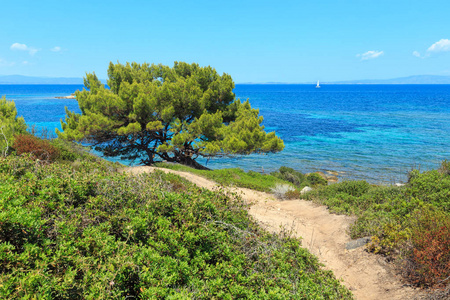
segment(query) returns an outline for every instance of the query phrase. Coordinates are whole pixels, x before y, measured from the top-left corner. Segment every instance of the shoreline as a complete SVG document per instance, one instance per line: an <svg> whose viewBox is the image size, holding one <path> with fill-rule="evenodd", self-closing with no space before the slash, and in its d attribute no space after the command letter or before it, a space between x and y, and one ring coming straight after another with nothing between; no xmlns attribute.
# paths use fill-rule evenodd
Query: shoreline
<svg viewBox="0 0 450 300"><path fill-rule="evenodd" d="M71 95L69 96L60 96L54 97L57 99L76 99L76 96L75 95Z"/></svg>

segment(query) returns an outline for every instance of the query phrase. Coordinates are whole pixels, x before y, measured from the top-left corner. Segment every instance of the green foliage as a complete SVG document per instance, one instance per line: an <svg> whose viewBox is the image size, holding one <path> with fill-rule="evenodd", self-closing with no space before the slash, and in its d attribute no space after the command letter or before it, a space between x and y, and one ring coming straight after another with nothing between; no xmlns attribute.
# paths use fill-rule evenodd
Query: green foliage
<svg viewBox="0 0 450 300"><path fill-rule="evenodd" d="M408 186L407 195L410 197L414 197L419 198L426 203L429 203L437 207L446 212L450 212L450 174L447 172L443 172L439 170L434 170L421 174L417 174L417 171L413 171L414 174L410 175ZM445 161L442 165L443 166L449 165ZM445 167L441 167L442 171Z"/></svg>
<svg viewBox="0 0 450 300"><path fill-rule="evenodd" d="M14 135L17 134L25 133L27 128L23 117L17 117L17 112L14 101L7 101L3 96L0 100L0 156L6 156L11 150L11 146L14 141Z"/></svg>
<svg viewBox="0 0 450 300"><path fill-rule="evenodd" d="M87 74L85 81L86 90L75 92L82 114L77 114L66 110L66 119L62 124L63 132L56 131L60 137L65 139L90 142L96 145L96 149L108 156L117 156L128 159L140 159L143 164L152 164L155 160L163 160L180 163L198 168L203 168L194 160L200 156L230 155L281 151L284 147L283 141L272 132L266 133L258 110L252 109L248 101L242 103L233 93L234 84L230 76L224 73L221 77L212 67L201 67L197 64L189 64L182 62L175 62L173 68L166 66L131 63L126 65L110 63L108 71L110 89L105 88L94 74Z"/></svg>
<svg viewBox="0 0 450 300"><path fill-rule="evenodd" d="M372 186L364 181L348 181L320 188L307 194L308 199L327 205L331 211L339 213L352 214L358 217L355 223L351 226L350 231L352 238L367 236L372 236L372 241L368 246L370 250L400 260L403 264L404 275L417 285L428 286L438 283L450 275L449 241L450 199L450 175L448 171L448 162L444 161L439 169L421 173L417 170L413 170L409 175L408 183L404 187L388 186Z"/></svg>
<svg viewBox="0 0 450 300"><path fill-rule="evenodd" d="M290 182L296 186L298 187L305 186L306 184L306 176L303 174L294 170L294 169L287 167L283 166L279 168L278 172L272 172L271 175L286 181Z"/></svg>
<svg viewBox="0 0 450 300"><path fill-rule="evenodd" d="M441 164L440 169L439 167L439 172L443 173L444 174L450 175L450 161L444 160Z"/></svg>
<svg viewBox="0 0 450 300"><path fill-rule="evenodd" d="M329 184L327 180L317 173L311 173L306 175L293 169L288 167L283 166L276 172L272 172L271 175L286 181L290 182L295 185L299 190L306 186L315 187L326 185Z"/></svg>
<svg viewBox="0 0 450 300"><path fill-rule="evenodd" d="M328 183L328 181L319 174L317 173L311 173L306 176L306 179L310 186L314 187L327 185Z"/></svg>
<svg viewBox="0 0 450 300"><path fill-rule="evenodd" d="M88 148L84 147L77 143L58 138L49 141L51 145L57 149L59 154L57 158L58 161L64 161L73 162L82 160L95 162L100 160L100 158L90 153Z"/></svg>
<svg viewBox="0 0 450 300"><path fill-rule="evenodd" d="M322 270L316 258L300 246L300 241L289 237L288 233L273 235L262 230L248 215L247 208L239 198L219 192L201 190L177 176L160 172L135 176L110 172L109 164L98 161L80 161L76 167L66 163L40 164L26 157L10 156L0 159L0 257L0 298L5 299L103 299L118 298L169 299L227 299L242 298L265 299L349 299L352 295L333 277L331 272Z"/></svg>
<svg viewBox="0 0 450 300"><path fill-rule="evenodd" d="M156 166L169 169L193 173L202 176L222 185L229 186L234 186L252 189L265 192L269 192L278 184L285 184L288 182L268 174L263 174L252 171L246 172L239 168L222 169L214 170L198 170L182 165L177 164L157 163Z"/></svg>

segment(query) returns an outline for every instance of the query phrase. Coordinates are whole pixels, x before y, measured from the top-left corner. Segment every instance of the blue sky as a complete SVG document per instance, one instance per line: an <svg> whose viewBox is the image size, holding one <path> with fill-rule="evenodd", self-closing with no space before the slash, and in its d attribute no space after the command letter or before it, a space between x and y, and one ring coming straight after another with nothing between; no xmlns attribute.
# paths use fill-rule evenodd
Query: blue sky
<svg viewBox="0 0 450 300"><path fill-rule="evenodd" d="M210 65L218 71L230 74L236 82L295 82L332 81L362 79L383 79L415 75L450 75L450 0L403 0L263 1L220 1L138 1L54 0L30 1L16 0L3 2L0 20L0 75L18 75L60 77L83 77L86 72L95 72L101 78L107 78L106 71L110 61L123 63L131 61L172 65L174 61L196 62L202 65Z"/></svg>

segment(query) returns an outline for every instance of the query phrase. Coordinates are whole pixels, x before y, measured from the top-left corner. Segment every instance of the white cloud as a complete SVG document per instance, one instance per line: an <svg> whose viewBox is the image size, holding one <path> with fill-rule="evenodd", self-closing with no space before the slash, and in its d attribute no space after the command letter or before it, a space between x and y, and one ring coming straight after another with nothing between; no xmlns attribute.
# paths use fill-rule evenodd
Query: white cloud
<svg viewBox="0 0 450 300"><path fill-rule="evenodd" d="M57 46L53 47L52 49L49 49L53 52L61 52L62 51L61 47Z"/></svg>
<svg viewBox="0 0 450 300"><path fill-rule="evenodd" d="M28 47L25 44L15 43L11 45L10 49L13 50L17 50L26 51Z"/></svg>
<svg viewBox="0 0 450 300"><path fill-rule="evenodd" d="M445 52L450 51L450 40L448 39L441 39L441 40L431 45L427 50L429 52Z"/></svg>
<svg viewBox="0 0 450 300"><path fill-rule="evenodd" d="M13 43L10 47L11 50L24 51L28 51L31 56L32 56L38 52L40 50L33 47L29 47L25 44L15 43Z"/></svg>
<svg viewBox="0 0 450 300"><path fill-rule="evenodd" d="M373 51L368 51L362 54L357 54L357 57L361 57L361 60L366 60L378 58L380 56L384 54L384 52L382 51L375 51L371 50Z"/></svg>
<svg viewBox="0 0 450 300"><path fill-rule="evenodd" d="M413 51L412 55L413 53L413 56L421 58L421 56L419 52L417 51Z"/></svg>

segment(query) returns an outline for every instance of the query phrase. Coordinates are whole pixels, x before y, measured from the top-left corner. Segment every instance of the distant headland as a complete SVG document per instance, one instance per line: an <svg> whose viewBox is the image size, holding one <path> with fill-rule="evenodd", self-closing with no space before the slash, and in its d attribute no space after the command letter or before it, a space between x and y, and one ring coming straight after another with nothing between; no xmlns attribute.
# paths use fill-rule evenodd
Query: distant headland
<svg viewBox="0 0 450 300"><path fill-rule="evenodd" d="M4 76L0 76L0 84L6 84L10 85L19 84L35 84L64 85L83 85L83 78L69 77L37 77L18 75L6 75ZM102 83L106 83L106 80L101 80Z"/></svg>
<svg viewBox="0 0 450 300"><path fill-rule="evenodd" d="M450 76L428 75L417 75L390 79L367 79L359 80L337 81L326 81L320 80L321 84L450 84ZM19 84L50 84L54 85L63 84L72 84L83 85L83 78L69 77L37 77L18 75L9 75L1 76L0 74L0 84L6 84L10 85ZM266 82L262 83L258 82L240 82L236 84L312 84L316 84L317 80L309 82ZM101 78L101 82L106 84L106 80Z"/></svg>
<svg viewBox="0 0 450 300"><path fill-rule="evenodd" d="M417 75L413 76L403 77L398 78L388 79L367 79L359 80L337 81L326 81L320 80L321 85L326 84L450 84L450 76L428 75ZM317 80L309 82L296 82L298 83L291 82L267 82L263 83L247 82L242 82L239 84L312 84L316 85Z"/></svg>

